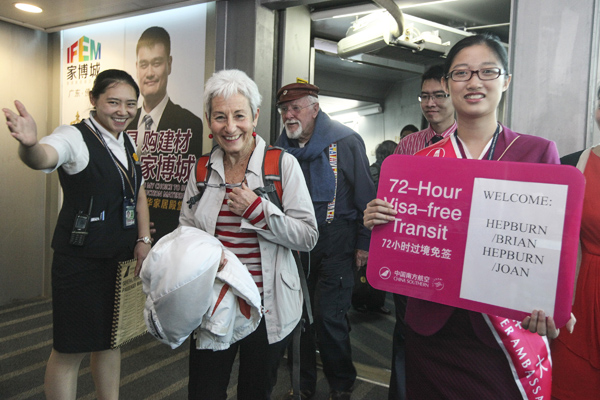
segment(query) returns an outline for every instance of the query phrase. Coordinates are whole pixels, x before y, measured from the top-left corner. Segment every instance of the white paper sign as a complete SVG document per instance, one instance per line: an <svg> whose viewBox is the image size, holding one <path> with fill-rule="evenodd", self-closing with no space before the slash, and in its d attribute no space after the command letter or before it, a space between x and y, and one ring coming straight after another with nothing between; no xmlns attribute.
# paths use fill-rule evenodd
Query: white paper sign
<svg viewBox="0 0 600 400"><path fill-rule="evenodd" d="M550 316L554 313L556 289L568 186L567 185L475 178L465 255L460 297L468 300L484 302L502 307L529 312L534 309L543 310Z"/></svg>

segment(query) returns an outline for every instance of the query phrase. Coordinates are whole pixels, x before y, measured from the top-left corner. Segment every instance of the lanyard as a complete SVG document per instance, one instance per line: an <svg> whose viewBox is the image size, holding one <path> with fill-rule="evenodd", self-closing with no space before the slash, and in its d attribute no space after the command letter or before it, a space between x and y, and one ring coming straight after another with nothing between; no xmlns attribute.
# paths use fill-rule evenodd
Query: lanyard
<svg viewBox="0 0 600 400"><path fill-rule="evenodd" d="M493 160L493 157L495 150L496 145L500 130L500 124L498 123L494 134L492 140L489 150L487 159L489 160ZM458 129L454 132L454 136L458 139Z"/></svg>
<svg viewBox="0 0 600 400"><path fill-rule="evenodd" d="M105 147L118 171L121 179L123 195L124 198L127 198L126 193L125 182L125 178L133 194L133 200L135 201L137 198L137 172L133 163L132 158L127 149L124 141L124 147L128 162L129 166L133 167L133 171L134 181L135 186L132 187L129 177L126 172L123 168L117 161L115 156L108 146L108 145L99 130L96 126L91 119L89 120L92 125L94 129L92 131ZM124 136L123 141L127 140Z"/></svg>
<svg viewBox="0 0 600 400"><path fill-rule="evenodd" d="M494 135L492 139L492 142L490 147L488 156L488 160L493 160L493 157L497 141L499 135L500 125L498 122Z"/></svg>

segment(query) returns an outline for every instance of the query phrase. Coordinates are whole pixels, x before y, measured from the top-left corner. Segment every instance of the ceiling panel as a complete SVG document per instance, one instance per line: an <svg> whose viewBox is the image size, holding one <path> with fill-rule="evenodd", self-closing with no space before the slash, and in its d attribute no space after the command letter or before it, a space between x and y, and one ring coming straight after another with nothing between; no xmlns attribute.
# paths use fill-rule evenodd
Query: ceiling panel
<svg viewBox="0 0 600 400"><path fill-rule="evenodd" d="M48 32L54 32L66 28L109 19L114 19L195 4L209 2L207 0L31 0L45 11L41 14L33 14L25 13L13 7L14 0L0 0L0 19L9 22ZM424 66L439 62L424 58L421 63L421 69L402 69L386 63L384 58L394 58L384 49L375 54L365 56L361 59L351 62L340 59L331 52L318 50L315 65L316 74L327 92L350 97L335 80L358 82L354 90L361 94L353 97L375 102L385 96L385 91L396 82L421 76ZM403 5L416 6L403 10L408 14L454 28L467 29L484 25L500 25L500 27L487 29L499 35L503 41L508 42L511 0L457 0L431 5L431 0L399 1ZM262 0L262 4L273 10L281 10L292 6L307 5L312 15L330 15L326 17L313 18L311 29L313 38L324 38L335 43L345 36L352 23L357 17L332 18L331 15L341 14L346 10L360 8L370 10L380 9L371 1L355 0ZM384 62L378 65L377 59L378 55ZM407 60L396 60L400 63Z"/></svg>
<svg viewBox="0 0 600 400"><path fill-rule="evenodd" d="M493 29L503 42L507 42L509 33L510 11L511 0L460 0L441 2L427 0L421 1L406 1L398 2L412 7L402 9L404 13L454 28L470 30L474 27L493 25L503 25ZM354 16L321 18L325 15L342 15L352 11L373 11L382 9L371 2L359 4L350 4L346 7L338 7L333 9L325 4L316 5L311 8L313 17L312 28L313 35L331 40L339 40L345 36L353 21L361 16Z"/></svg>
<svg viewBox="0 0 600 400"><path fill-rule="evenodd" d="M315 47L318 53L315 59L315 82L320 82L329 94L334 90L341 97L362 99L372 101L381 101L386 95L387 90L396 83L410 79L419 79L426 68L432 65L443 63L445 59L437 53L402 51L390 46L369 53L352 57L356 61L343 60L336 56L336 43L344 37L354 21L367 14L339 17L350 12L370 12L382 10L372 2L350 3L333 7L326 3L311 4L311 33L315 41ZM466 30L475 33L481 30L472 30L473 27L489 26L485 29L498 35L502 41L508 42L511 0L458 0L432 4L430 0L421 1L404 1L396 3L414 6L402 10L407 14L455 29ZM320 51L322 41L328 43L327 50ZM354 82L356 87L350 87L347 82ZM341 81L346 82L345 86L335 83ZM490 25L501 25L490 29Z"/></svg>
<svg viewBox="0 0 600 400"><path fill-rule="evenodd" d="M0 19L48 31L56 31L63 27L103 19L112 18L207 2L207 0L41 0L30 1L45 10L42 14L32 14L23 12L13 7L15 0L0 0ZM421 1L403 1L402 4L416 6L403 10L409 14L455 28L470 28L477 26L509 23L511 0L458 0L430 5L431 0ZM361 7L374 10L379 8L371 1L343 0L328 0L281 1L273 0L268 3L269 8L282 9L293 5L306 4L313 14L318 12L342 10L352 7ZM328 18L312 22L313 36L339 41L344 36L351 23L356 17ZM508 41L508 26L496 30L504 41Z"/></svg>
<svg viewBox="0 0 600 400"><path fill-rule="evenodd" d="M45 12L38 14L27 13L16 9L13 5L16 0L0 0L0 20L49 32L57 31L69 27L100 20L117 18L189 5L209 2L205 0L183 1L179 0L31 0L30 3L42 8Z"/></svg>

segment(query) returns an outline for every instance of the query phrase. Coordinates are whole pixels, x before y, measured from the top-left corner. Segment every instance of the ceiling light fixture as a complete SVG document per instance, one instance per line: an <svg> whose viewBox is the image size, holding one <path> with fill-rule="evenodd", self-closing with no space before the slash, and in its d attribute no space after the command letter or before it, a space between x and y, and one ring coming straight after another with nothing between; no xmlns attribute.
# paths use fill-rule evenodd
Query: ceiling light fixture
<svg viewBox="0 0 600 400"><path fill-rule="evenodd" d="M39 7L30 4L22 3L14 3L14 6L18 9L26 12L35 13L41 13L43 10Z"/></svg>
<svg viewBox="0 0 600 400"><path fill-rule="evenodd" d="M437 1L431 1L431 2L415 4L403 6L398 5L400 9L404 9L417 7L434 5L448 2L459 1L457 0L439 0Z"/></svg>
<svg viewBox="0 0 600 400"><path fill-rule="evenodd" d="M329 113L330 117L338 120L343 119L341 120L355 119L359 117L367 116L382 113L383 109L381 105L377 104L372 104L370 105L342 110L334 112Z"/></svg>

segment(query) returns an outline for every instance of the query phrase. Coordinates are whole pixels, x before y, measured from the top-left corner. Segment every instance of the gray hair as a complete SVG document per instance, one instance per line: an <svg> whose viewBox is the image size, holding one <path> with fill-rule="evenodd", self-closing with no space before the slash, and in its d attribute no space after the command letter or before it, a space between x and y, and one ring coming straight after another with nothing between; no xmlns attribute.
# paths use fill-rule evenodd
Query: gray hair
<svg viewBox="0 0 600 400"><path fill-rule="evenodd" d="M206 82L204 90L204 107L209 119L212 111L212 98L222 96L225 100L236 94L240 94L247 97L252 113L253 118L261 104L262 97L259 92L257 85L247 74L242 71L234 69L222 70L214 73Z"/></svg>
<svg viewBox="0 0 600 400"><path fill-rule="evenodd" d="M308 105L310 105L314 104L319 103L319 101L317 97L311 95L307 95L309 96L306 96L308 100Z"/></svg>

